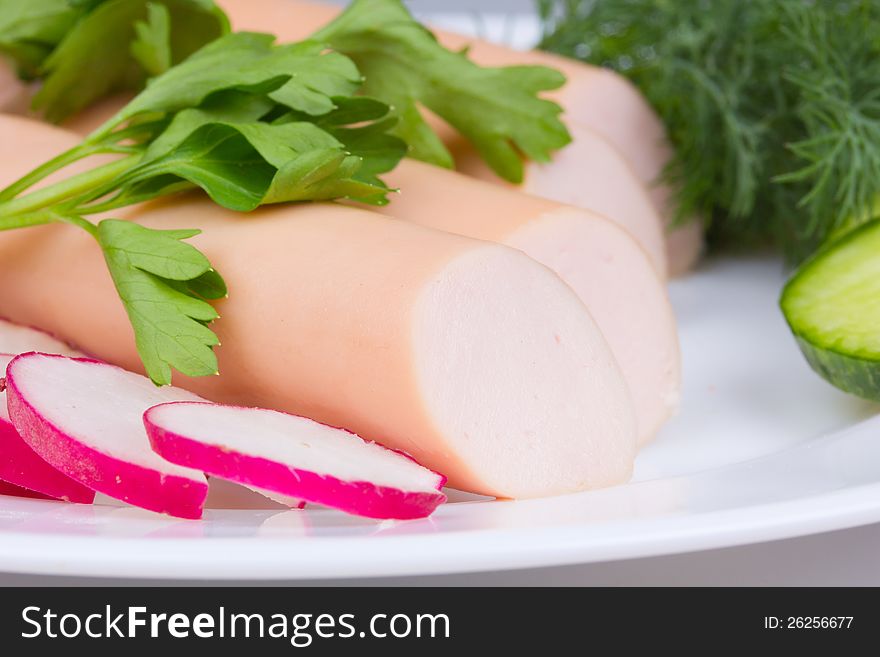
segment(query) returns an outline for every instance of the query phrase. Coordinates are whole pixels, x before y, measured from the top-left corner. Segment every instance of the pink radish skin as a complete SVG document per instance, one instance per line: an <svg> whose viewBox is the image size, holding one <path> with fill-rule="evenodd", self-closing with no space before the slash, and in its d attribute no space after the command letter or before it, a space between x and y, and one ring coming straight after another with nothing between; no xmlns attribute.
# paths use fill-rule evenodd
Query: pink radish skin
<svg viewBox="0 0 880 657"><path fill-rule="evenodd" d="M5 420L0 420L0 480L4 483L17 486L61 500L91 505L95 496L95 492L57 470L45 461L24 442L12 424Z"/></svg>
<svg viewBox="0 0 880 657"><path fill-rule="evenodd" d="M11 423L7 412L5 391L0 391L0 480L4 482L60 500L89 504L94 501L95 492L63 474L50 465L28 446ZM0 372L5 372L7 366L14 356L0 353Z"/></svg>
<svg viewBox="0 0 880 657"><path fill-rule="evenodd" d="M7 402L10 419L24 441L43 459L69 477L94 490L141 508L182 518L197 519L201 517L208 486L203 475L165 462L152 453L140 423L140 414L151 406L174 398L191 400L200 398L187 392L172 388L157 388L146 378L96 360L27 352L13 359L7 369ZM74 399L84 380L88 382L87 387L105 391L106 398L94 397L95 408ZM97 446L101 440L107 441L108 425L112 434L109 442L118 441L120 448L136 454L141 463L115 456L105 444ZM140 407L134 412L127 410L120 419L114 403L121 392L122 404ZM59 424L58 416L69 416L80 425L79 430L64 429ZM65 389L66 379L61 375L69 375L78 385ZM89 425L84 432L83 421ZM57 395L57 400L45 398Z"/></svg>
<svg viewBox="0 0 880 657"><path fill-rule="evenodd" d="M380 519L414 519L429 516L446 497L440 490L447 480L443 476L420 466L407 455L370 443L351 433L303 418L271 410L218 405L208 403L172 402L149 409L144 415L144 424L154 450L169 461L245 485L323 505L356 515ZM303 440L321 443L320 433L347 441L352 451L347 461L366 461L387 460L381 467L404 468L410 477L417 467L424 482L420 490L411 490L299 467L295 460L280 455L288 445L298 441L311 449ZM285 435L265 434L274 444L257 445L261 421L285 424ZM194 418L200 425L198 438L181 426L193 423ZM242 420L240 426L228 420L234 415ZM334 465L328 458L327 470L332 472Z"/></svg>

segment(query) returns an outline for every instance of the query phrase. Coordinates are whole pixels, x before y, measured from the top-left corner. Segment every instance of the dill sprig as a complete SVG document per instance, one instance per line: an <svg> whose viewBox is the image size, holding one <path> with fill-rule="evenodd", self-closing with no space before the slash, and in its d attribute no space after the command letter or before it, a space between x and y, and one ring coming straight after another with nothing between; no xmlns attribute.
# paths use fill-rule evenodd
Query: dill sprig
<svg viewBox="0 0 880 657"><path fill-rule="evenodd" d="M880 6L875 0L722 0L683 2L670 0L538 0L544 27L542 48L615 69L638 85L663 119L677 153L664 174L677 191L679 220L699 215L708 222L712 245L747 246L770 243L793 260L802 259L826 240L876 215L880 209Z"/></svg>

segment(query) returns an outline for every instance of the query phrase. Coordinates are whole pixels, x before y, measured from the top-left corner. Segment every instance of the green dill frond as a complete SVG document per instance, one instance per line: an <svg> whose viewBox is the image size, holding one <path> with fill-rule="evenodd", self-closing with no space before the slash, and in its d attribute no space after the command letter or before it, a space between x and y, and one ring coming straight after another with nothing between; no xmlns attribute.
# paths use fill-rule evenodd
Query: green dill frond
<svg viewBox="0 0 880 657"><path fill-rule="evenodd" d="M541 0L538 4L544 27L543 48L619 71L638 85L662 118L677 153L664 174L677 191L679 221L701 215L709 225L713 245L747 246L770 243L795 260L805 257L821 242L875 215L880 197L880 3L870 0L722 0L683 2L668 0Z"/></svg>

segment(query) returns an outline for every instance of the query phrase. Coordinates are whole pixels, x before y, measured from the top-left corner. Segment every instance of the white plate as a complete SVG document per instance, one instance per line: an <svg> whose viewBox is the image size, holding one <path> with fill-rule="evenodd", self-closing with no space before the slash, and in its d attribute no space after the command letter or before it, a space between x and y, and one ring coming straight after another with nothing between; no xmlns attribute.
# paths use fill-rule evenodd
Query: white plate
<svg viewBox="0 0 880 657"><path fill-rule="evenodd" d="M878 408L838 392L810 373L790 337L775 303L782 282L781 267L773 261L716 261L688 279L671 284L684 353L685 390L682 411L638 458L634 483L610 489L555 498L513 502L461 500L447 504L426 521L376 523L327 510L211 509L203 522L180 521L129 508L109 505L86 506L0 497L0 571L48 574L169 578L290 579L434 574L593 562L715 548L807 534L880 521L880 418L868 419ZM230 505L230 489L214 493L214 505Z"/></svg>

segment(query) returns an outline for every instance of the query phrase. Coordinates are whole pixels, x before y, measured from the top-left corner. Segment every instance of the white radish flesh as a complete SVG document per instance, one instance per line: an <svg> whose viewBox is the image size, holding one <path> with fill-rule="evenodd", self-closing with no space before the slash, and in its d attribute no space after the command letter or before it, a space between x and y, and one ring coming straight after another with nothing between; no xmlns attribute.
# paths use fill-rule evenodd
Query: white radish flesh
<svg viewBox="0 0 880 657"><path fill-rule="evenodd" d="M444 477L421 466L407 456L361 439L354 434L301 417L270 410L203 403L178 402L159 405L144 413L144 422L154 450L170 461L254 488L335 508L352 514L381 519L412 519L428 516L446 498L440 491L445 481Z"/></svg>
<svg viewBox="0 0 880 657"><path fill-rule="evenodd" d="M82 356L83 354L74 349L69 345L41 330L17 324L4 319L0 318L0 354L16 354L33 351L71 356ZM5 371L6 361L0 371Z"/></svg>
<svg viewBox="0 0 880 657"><path fill-rule="evenodd" d="M202 473L169 463L152 451L142 421L143 411L156 404L178 400L201 401L196 395L172 387L158 388L147 378L98 361L43 354L30 353L18 356L7 366L7 394L10 419L26 443L47 462L71 478L92 489L139 507L184 518L200 518L207 491L207 481Z"/></svg>

